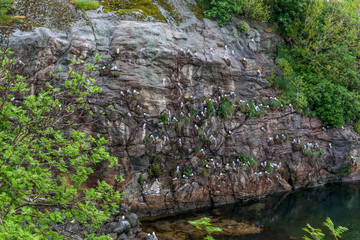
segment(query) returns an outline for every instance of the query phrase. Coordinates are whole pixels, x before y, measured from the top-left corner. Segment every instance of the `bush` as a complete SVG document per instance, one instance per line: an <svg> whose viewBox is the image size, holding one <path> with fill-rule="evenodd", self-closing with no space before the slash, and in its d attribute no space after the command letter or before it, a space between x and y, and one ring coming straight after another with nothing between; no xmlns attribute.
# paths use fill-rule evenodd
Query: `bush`
<svg viewBox="0 0 360 240"><path fill-rule="evenodd" d="M182 170L182 171L185 176L189 177L191 173L191 169L190 165L186 164L185 164Z"/></svg>
<svg viewBox="0 0 360 240"><path fill-rule="evenodd" d="M205 9L204 14L205 17L215 19L221 27L224 23L225 23L233 18L234 14L238 14L241 12L243 0L197 0L199 6L204 8Z"/></svg>
<svg viewBox="0 0 360 240"><path fill-rule="evenodd" d="M244 33L248 32L250 28L247 22L243 21L239 21L237 25L239 31L243 33Z"/></svg>
<svg viewBox="0 0 360 240"><path fill-rule="evenodd" d="M229 99L225 98L222 99L223 102L222 102L217 110L217 115L223 120L228 120L232 115L234 111L233 105L231 101Z"/></svg>
<svg viewBox="0 0 360 240"><path fill-rule="evenodd" d="M107 140L100 136L92 136L84 132L79 131L79 126L76 121L85 117L84 113L89 110L86 104L89 97L101 92L101 89L95 86L95 79L91 78L91 72L96 68L89 64L86 70L79 74L73 71L69 72L69 79L65 79L65 89L55 88L48 81L42 89L38 89L36 94L31 93L30 87L25 79L17 74L16 61L8 57L12 53L8 51L0 51L0 160L1 164L0 173L0 207L2 211L0 230L0 239L62 239L63 226L70 222L78 223L80 235L82 230L89 229L96 230L109 218L111 214L116 213L121 199L120 193L104 181L99 180L91 187L86 187L86 181L94 171L90 166L106 163L109 167L118 166L116 157L111 157L106 150ZM88 238L95 239L94 234Z"/></svg>
<svg viewBox="0 0 360 240"><path fill-rule="evenodd" d="M360 133L360 120L358 120L354 125L355 129L359 135Z"/></svg>
<svg viewBox="0 0 360 240"><path fill-rule="evenodd" d="M11 16L7 15L13 10L14 10L13 3L13 1L11 0L0 0L0 24L10 24L14 20Z"/></svg>
<svg viewBox="0 0 360 240"><path fill-rule="evenodd" d="M77 0L76 2L76 6L80 8L80 9L87 10L92 10L96 9L100 7L100 5L97 1L87 0Z"/></svg>

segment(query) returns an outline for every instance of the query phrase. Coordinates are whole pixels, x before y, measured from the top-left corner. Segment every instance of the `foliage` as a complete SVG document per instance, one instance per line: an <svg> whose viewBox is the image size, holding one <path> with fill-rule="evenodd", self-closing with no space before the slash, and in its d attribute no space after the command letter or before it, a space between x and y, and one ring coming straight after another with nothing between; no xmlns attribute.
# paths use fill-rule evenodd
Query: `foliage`
<svg viewBox="0 0 360 240"><path fill-rule="evenodd" d="M167 114L160 114L159 119L160 117L161 122L164 124L168 124L169 120L169 119Z"/></svg>
<svg viewBox="0 0 360 240"><path fill-rule="evenodd" d="M144 183L144 178L143 174L140 174L139 179L139 183L140 189L143 189Z"/></svg>
<svg viewBox="0 0 360 240"><path fill-rule="evenodd" d="M93 173L91 166L106 162L112 167L117 165L117 159L111 156L106 150L107 141L99 135L95 137L79 130L80 126L75 122L89 111L86 102L89 97L99 93L101 89L95 86L95 79L91 78L91 73L95 68L89 63L83 72L79 74L74 71L69 71L69 79L66 79L64 89L54 87L48 81L42 89L37 89L37 93L32 93L24 78L16 74L17 67L15 60L11 59L11 51L0 51L0 164L0 220L0 239L57 239L62 238L54 227L64 223L77 222L85 229L94 231L115 212L121 199L119 192L104 181L99 181L91 187L84 187L89 175Z"/></svg>
<svg viewBox="0 0 360 240"><path fill-rule="evenodd" d="M13 10L14 10L13 3L13 1L11 0L0 0L0 24L10 24L14 20L11 16L7 15Z"/></svg>
<svg viewBox="0 0 360 240"><path fill-rule="evenodd" d="M80 8L80 9L87 10L93 10L99 8L100 6L99 2L90 0L77 0L76 2L76 6Z"/></svg>
<svg viewBox="0 0 360 240"><path fill-rule="evenodd" d="M308 108L312 109L311 115L316 115L327 125L339 127L346 123L354 122L360 118L359 94L360 82L358 63L359 51L358 47L360 38L358 25L359 19L357 7L360 1L328 1L320 0L308 1L302 0L298 1L292 0L274 1L272 2L273 20L282 34L289 37L291 45L279 48L278 55L276 62L283 71L283 76L276 77L273 84L284 91L279 98L288 103L292 103L295 108L308 112Z"/></svg>
<svg viewBox="0 0 360 240"><path fill-rule="evenodd" d="M221 27L224 23L225 23L233 18L234 14L238 14L241 12L241 8L243 1L244 0L197 0L199 6L205 9L204 14L205 17L210 18L216 19L216 20Z"/></svg>
<svg viewBox="0 0 360 240"><path fill-rule="evenodd" d="M330 231L336 240L338 240L338 237L341 238L341 235L345 232L349 230L345 227L340 226L335 229L334 225L330 218L328 217L324 223L324 227L325 225ZM321 229L315 229L308 224L307 225L303 230L310 234L311 238L305 235L303 238L306 240L320 240L324 239L325 235L322 231Z"/></svg>
<svg viewBox="0 0 360 240"><path fill-rule="evenodd" d="M156 178L157 178L163 175L162 169L157 166L159 161L160 161L160 157L158 156L154 156L152 160L152 165L147 170L150 176Z"/></svg>
<svg viewBox="0 0 360 240"><path fill-rule="evenodd" d="M248 108L246 111L246 114L247 118L258 117L262 116L265 112L263 108L255 104L251 101L248 104L249 107Z"/></svg>
<svg viewBox="0 0 360 240"><path fill-rule="evenodd" d="M191 169L190 165L186 164L185 164L182 170L182 171L185 176L189 177L191 173Z"/></svg>
<svg viewBox="0 0 360 240"><path fill-rule="evenodd" d="M248 32L250 28L247 22L243 21L239 21L237 25L237 27L240 32L244 33Z"/></svg>
<svg viewBox="0 0 360 240"><path fill-rule="evenodd" d="M178 120L177 129L179 131L183 128L186 123L190 123L191 121L192 120L188 117L184 117L182 118L181 118Z"/></svg>
<svg viewBox="0 0 360 240"><path fill-rule="evenodd" d="M251 18L257 19L266 22L270 19L270 7L266 0L197 0L198 5L204 9L204 16L208 18L212 18L216 20L220 26L232 19L234 15L239 14Z"/></svg>
<svg viewBox="0 0 360 240"><path fill-rule="evenodd" d="M245 0L243 6L242 10L242 14L247 17L265 22L268 22L270 19L270 15L271 11L270 6L268 3L268 0Z"/></svg>
<svg viewBox="0 0 360 240"><path fill-rule="evenodd" d="M282 1L275 0L271 0L270 5L271 3L271 14L270 19L276 26L279 32L283 34L286 37L292 37L297 29L294 29L295 23L304 22L306 15L306 8L311 1L307 0L280 0Z"/></svg>
<svg viewBox="0 0 360 240"><path fill-rule="evenodd" d="M205 101L207 105L208 113L210 117L214 116L215 112L215 110L213 106L213 103L207 98L206 97Z"/></svg>
<svg viewBox="0 0 360 240"><path fill-rule="evenodd" d="M358 120L354 125L355 129L359 135L360 133L360 120Z"/></svg>
<svg viewBox="0 0 360 240"><path fill-rule="evenodd" d="M205 217L200 219L192 221L188 221L191 225L195 226L195 227L200 230L204 230L208 233L206 234L210 234L213 232L217 232L222 231L222 229L217 227L213 227L210 222L212 220L209 218ZM205 236L207 237L204 237L205 240L208 240L215 239L209 235Z"/></svg>
<svg viewBox="0 0 360 240"><path fill-rule="evenodd" d="M256 167L258 165L258 161L254 158L243 153L242 153L236 158L238 159L244 164L247 166L254 167Z"/></svg>
<svg viewBox="0 0 360 240"><path fill-rule="evenodd" d="M232 115L234 111L233 105L231 101L228 99L223 97L222 102L217 110L217 115L223 120L228 120Z"/></svg>

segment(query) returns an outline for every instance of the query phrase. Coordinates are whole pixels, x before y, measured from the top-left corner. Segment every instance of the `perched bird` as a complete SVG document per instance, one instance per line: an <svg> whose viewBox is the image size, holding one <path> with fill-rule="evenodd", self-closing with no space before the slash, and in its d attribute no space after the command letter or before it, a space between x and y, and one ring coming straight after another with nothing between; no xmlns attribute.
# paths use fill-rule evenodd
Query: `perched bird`
<svg viewBox="0 0 360 240"><path fill-rule="evenodd" d="M231 66L232 61L231 60L229 57L224 56L222 59L223 59L227 66Z"/></svg>
<svg viewBox="0 0 360 240"><path fill-rule="evenodd" d="M249 65L246 59L247 58L243 58L239 60L242 64L244 68L248 68Z"/></svg>

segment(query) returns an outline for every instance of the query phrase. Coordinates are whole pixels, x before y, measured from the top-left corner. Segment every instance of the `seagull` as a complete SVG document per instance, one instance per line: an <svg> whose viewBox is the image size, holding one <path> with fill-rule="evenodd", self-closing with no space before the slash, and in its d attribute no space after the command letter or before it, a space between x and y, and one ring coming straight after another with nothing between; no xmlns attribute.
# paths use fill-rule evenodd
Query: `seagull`
<svg viewBox="0 0 360 240"><path fill-rule="evenodd" d="M133 93L129 90L125 91L129 94Z"/></svg>
<svg viewBox="0 0 360 240"><path fill-rule="evenodd" d="M121 96L125 96L124 92L122 90L120 93Z"/></svg>
<svg viewBox="0 0 360 240"><path fill-rule="evenodd" d="M152 233L153 240L158 240L158 239L155 234L155 232Z"/></svg>
<svg viewBox="0 0 360 240"><path fill-rule="evenodd" d="M18 63L21 65L25 65L24 62L23 63L20 59Z"/></svg>

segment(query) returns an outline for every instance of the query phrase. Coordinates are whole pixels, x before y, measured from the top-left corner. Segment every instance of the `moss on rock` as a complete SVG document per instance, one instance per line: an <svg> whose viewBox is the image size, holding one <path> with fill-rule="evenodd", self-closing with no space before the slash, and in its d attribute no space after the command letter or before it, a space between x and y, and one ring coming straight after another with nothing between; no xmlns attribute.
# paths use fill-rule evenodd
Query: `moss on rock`
<svg viewBox="0 0 360 240"><path fill-rule="evenodd" d="M177 23L182 21L180 14L176 11L175 7L166 0L158 0L154 1L148 0L107 0L102 3L106 12L114 11L121 16L132 16L142 21L159 22L168 22L167 15L171 18Z"/></svg>

